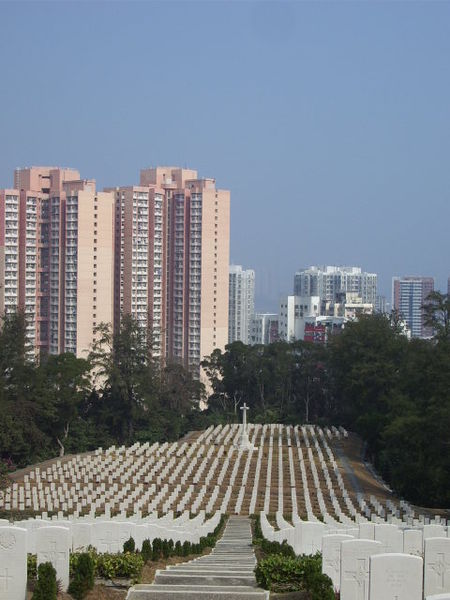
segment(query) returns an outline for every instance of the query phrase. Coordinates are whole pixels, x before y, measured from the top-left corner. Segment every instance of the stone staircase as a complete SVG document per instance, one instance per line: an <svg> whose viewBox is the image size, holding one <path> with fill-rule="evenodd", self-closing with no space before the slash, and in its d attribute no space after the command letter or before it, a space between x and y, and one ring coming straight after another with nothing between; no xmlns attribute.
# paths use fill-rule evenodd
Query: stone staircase
<svg viewBox="0 0 450 600"><path fill-rule="evenodd" d="M257 587L253 571L257 563L252 546L252 540L250 522L248 518L235 516L229 519L222 537L217 543L211 554L193 560L187 563L174 566L169 566L167 570L157 570L154 584L140 584L130 588L126 600L193 600L197 599L206 600L265 600L269 598L269 593Z"/></svg>

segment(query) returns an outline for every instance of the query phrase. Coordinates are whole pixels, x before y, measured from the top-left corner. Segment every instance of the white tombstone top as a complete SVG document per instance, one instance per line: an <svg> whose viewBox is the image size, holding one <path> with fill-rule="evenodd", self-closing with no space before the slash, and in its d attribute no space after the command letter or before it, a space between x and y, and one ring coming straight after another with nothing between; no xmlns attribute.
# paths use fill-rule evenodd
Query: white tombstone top
<svg viewBox="0 0 450 600"><path fill-rule="evenodd" d="M0 529L0 600L24 600L26 596L27 574L27 530L22 528L9 526L2 526Z"/></svg>
<svg viewBox="0 0 450 600"><path fill-rule="evenodd" d="M450 538L427 538L424 543L425 547L424 562L424 591L425 595L440 594L450 592Z"/></svg>
<svg viewBox="0 0 450 600"><path fill-rule="evenodd" d="M423 576L423 562L420 557L399 553L386 553L370 557L370 577L369 594L370 600L422 600Z"/></svg>
<svg viewBox="0 0 450 600"><path fill-rule="evenodd" d="M341 542L341 583L340 596L341 600L368 600L369 596L369 557L382 552L382 544L376 541L355 539Z"/></svg>
<svg viewBox="0 0 450 600"><path fill-rule="evenodd" d="M48 526L37 529L36 536L37 564L39 565L46 562L50 562L56 570L56 578L61 581L62 589L66 591L69 584L69 560L70 538L70 533L69 528L53 526Z"/></svg>

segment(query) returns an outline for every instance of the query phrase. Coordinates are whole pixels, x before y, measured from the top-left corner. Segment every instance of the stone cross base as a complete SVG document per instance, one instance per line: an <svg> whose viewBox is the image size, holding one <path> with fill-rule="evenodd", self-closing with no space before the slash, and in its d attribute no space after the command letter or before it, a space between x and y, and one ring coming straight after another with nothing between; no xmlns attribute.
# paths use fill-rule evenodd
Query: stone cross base
<svg viewBox="0 0 450 600"><path fill-rule="evenodd" d="M242 432L236 444L236 446L238 449L251 451L256 450L255 446L250 442L248 436L247 432Z"/></svg>

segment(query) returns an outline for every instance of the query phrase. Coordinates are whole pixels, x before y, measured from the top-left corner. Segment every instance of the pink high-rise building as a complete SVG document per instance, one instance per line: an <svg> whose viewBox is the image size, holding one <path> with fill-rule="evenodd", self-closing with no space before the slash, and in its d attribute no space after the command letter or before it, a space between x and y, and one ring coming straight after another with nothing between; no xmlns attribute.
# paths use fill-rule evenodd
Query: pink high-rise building
<svg viewBox="0 0 450 600"><path fill-rule="evenodd" d="M93 326L102 321L112 322L113 248L114 233L113 220L114 198L112 194L96 193L94 182L80 180L79 171L54 167L31 167L14 171L15 189L0 191L0 281L5 280L5 293L0 292L0 314L20 308L24 310L27 320L27 335L37 354L46 353L74 352L78 356L85 356L93 339Z"/></svg>
<svg viewBox="0 0 450 600"><path fill-rule="evenodd" d="M195 372L199 372L200 361L217 347L224 348L227 342L228 316L228 279L230 198L229 191L217 190L213 179L199 179L196 171L172 167L157 167L141 170L140 186L116 189L115 304L115 321L117 327L122 313L130 313L139 321L149 334L156 355L180 362Z"/></svg>
<svg viewBox="0 0 450 600"><path fill-rule="evenodd" d="M131 314L138 320L152 345L154 355L178 361L198 374L200 361L216 348L225 348L228 335L228 286L230 195L227 190L217 190L214 179L198 179L197 171L173 167L158 167L141 170L140 185L107 189L97 193L94 181L80 179L78 171L53 167L32 167L16 170L13 189L0 191L0 283L0 314L19 308L26 311L29 338L37 352L57 353L69 351L85 357L93 338L94 327L102 322L111 323L117 331L122 314Z"/></svg>

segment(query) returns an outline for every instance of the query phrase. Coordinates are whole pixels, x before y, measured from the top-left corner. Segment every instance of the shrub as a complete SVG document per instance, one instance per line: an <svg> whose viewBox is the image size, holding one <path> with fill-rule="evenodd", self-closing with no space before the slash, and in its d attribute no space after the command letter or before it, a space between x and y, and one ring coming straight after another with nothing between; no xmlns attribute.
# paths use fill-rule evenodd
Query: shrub
<svg viewBox="0 0 450 600"><path fill-rule="evenodd" d="M99 554L97 557L97 575L106 579L117 578L129 578L134 581L138 581L143 567L144 562L142 557L140 554L128 553L126 554Z"/></svg>
<svg viewBox="0 0 450 600"><path fill-rule="evenodd" d="M131 553L135 552L135 542L133 538L131 537L126 541L124 542L123 547L123 552L126 553L126 552Z"/></svg>
<svg viewBox="0 0 450 600"><path fill-rule="evenodd" d="M151 543L149 539L147 539L143 541L141 554L145 564L146 563L152 558L152 548Z"/></svg>
<svg viewBox="0 0 450 600"><path fill-rule="evenodd" d="M299 558L303 565L304 573L304 581L305 589L311 594L311 600L335 600L335 596L332 581L327 575L322 574L322 558L320 553L317 553L312 556L304 556Z"/></svg>
<svg viewBox="0 0 450 600"><path fill-rule="evenodd" d="M28 554L27 557L27 576L28 580L35 580L37 576L37 556L34 554Z"/></svg>
<svg viewBox="0 0 450 600"><path fill-rule="evenodd" d="M182 545L180 541L178 541L175 543L174 552L176 556L182 556Z"/></svg>
<svg viewBox="0 0 450 600"><path fill-rule="evenodd" d="M89 590L93 589L94 585L94 579L95 565L92 556L88 553L83 553L79 555L76 565L73 568L73 578L68 589L69 593L77 600L82 600Z"/></svg>
<svg viewBox="0 0 450 600"><path fill-rule="evenodd" d="M34 592L32 598L34 600L57 600L57 588L56 571L50 562L39 564L37 572L37 580Z"/></svg>
<svg viewBox="0 0 450 600"><path fill-rule="evenodd" d="M188 556L191 552L191 543L187 541L186 540L183 544L182 549L182 555L184 556Z"/></svg>
<svg viewBox="0 0 450 600"><path fill-rule="evenodd" d="M170 555L170 547L168 542L165 538L162 543L162 552L163 558L167 559Z"/></svg>
<svg viewBox="0 0 450 600"><path fill-rule="evenodd" d="M118 554L97 554L96 550L91 549L88 553L93 563L95 576L106 579L119 578L125 578L133 580L134 582L138 581L144 564L144 560L141 554L134 553ZM74 553L70 555L70 574L73 579L77 570L79 561L82 554Z"/></svg>
<svg viewBox="0 0 450 600"><path fill-rule="evenodd" d="M297 591L304 590L303 579L304 574L301 563L296 558L286 557L280 554L273 554L259 562L255 570L256 579L259 586L272 591Z"/></svg>
<svg viewBox="0 0 450 600"><path fill-rule="evenodd" d="M162 547L162 543L160 539L156 537L153 541L153 545L152 558L153 561L158 561L161 557Z"/></svg>
<svg viewBox="0 0 450 600"><path fill-rule="evenodd" d="M256 579L259 585L264 588L273 591L283 592L304 591L308 592L312 600L335 600L335 596L331 579L327 576L322 574L322 561L320 552L313 556L303 556L295 558L278 554L273 554L259 562L255 570Z"/></svg>

